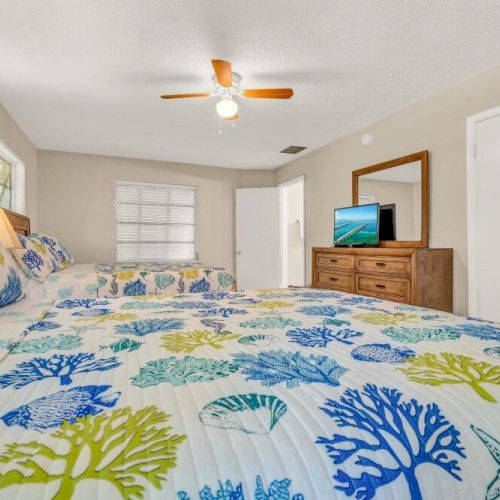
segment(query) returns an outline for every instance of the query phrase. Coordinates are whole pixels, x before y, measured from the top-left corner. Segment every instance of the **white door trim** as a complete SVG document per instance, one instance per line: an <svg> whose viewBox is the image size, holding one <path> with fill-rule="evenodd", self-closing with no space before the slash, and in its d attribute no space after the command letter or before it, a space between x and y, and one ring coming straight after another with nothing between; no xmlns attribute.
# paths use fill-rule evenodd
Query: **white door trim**
<svg viewBox="0 0 500 500"><path fill-rule="evenodd" d="M304 286L306 283L306 237L305 239L306 229L305 227L306 223L306 176L303 174L278 184L280 191L280 198L281 242L281 287L288 282L288 256L286 251L287 245L287 234L283 230L284 224L283 222L286 218L286 209L282 201L282 188L298 183L303 183L303 208L302 221L303 223L302 232L304 236L303 241L303 250L304 260L303 264L304 268Z"/></svg>
<svg viewBox="0 0 500 500"><path fill-rule="evenodd" d="M475 170L476 164L476 125L481 122L500 115L500 106L471 116L467 118L466 129L467 158L466 165L467 207L467 232L468 254L468 316L477 316L477 280L476 257L476 232L475 228L476 204L475 188L476 184Z"/></svg>

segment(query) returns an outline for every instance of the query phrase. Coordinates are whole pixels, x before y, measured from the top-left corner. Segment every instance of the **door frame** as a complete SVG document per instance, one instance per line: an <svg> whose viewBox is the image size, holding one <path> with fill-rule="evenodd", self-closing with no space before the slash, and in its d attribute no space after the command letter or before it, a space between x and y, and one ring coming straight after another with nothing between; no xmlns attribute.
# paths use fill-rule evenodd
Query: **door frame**
<svg viewBox="0 0 500 500"><path fill-rule="evenodd" d="M468 316L477 316L477 292L476 243L476 231L474 222L476 214L476 194L475 190L476 186L476 158L477 154L476 135L476 127L478 123L485 121L500 115L500 106L496 107L468 117L466 121L466 147L467 151L466 170L467 212L467 238L468 260L467 266L468 272Z"/></svg>
<svg viewBox="0 0 500 500"><path fill-rule="evenodd" d="M303 184L303 208L302 212L303 228L303 265L304 287L306 284L306 208L306 177L305 173L277 184L280 190L280 223L281 259L281 275L280 284L283 289L284 282L288 283L288 261L286 249L288 240L286 232L284 232L284 226L283 222L286 217L286 208L284 205L282 195L282 190L288 186L299 183Z"/></svg>

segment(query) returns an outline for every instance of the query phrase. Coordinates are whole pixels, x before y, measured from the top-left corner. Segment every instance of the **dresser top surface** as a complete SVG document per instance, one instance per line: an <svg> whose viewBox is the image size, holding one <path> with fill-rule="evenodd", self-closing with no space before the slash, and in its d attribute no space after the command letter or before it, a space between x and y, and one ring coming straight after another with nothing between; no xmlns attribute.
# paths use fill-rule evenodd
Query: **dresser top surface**
<svg viewBox="0 0 500 500"><path fill-rule="evenodd" d="M452 249L448 248L394 248L372 247L313 247L312 251L316 253L342 254L349 255L382 256L380 255L395 256L411 256L417 252L452 252Z"/></svg>

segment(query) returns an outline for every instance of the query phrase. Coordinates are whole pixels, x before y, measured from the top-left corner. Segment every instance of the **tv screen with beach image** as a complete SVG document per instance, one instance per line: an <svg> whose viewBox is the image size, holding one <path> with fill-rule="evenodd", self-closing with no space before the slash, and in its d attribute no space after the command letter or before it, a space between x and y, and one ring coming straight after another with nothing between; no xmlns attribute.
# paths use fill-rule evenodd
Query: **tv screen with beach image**
<svg viewBox="0 0 500 500"><path fill-rule="evenodd" d="M379 241L378 231L379 217L379 203L363 205L358 206L336 209L334 213L334 245L376 245Z"/></svg>

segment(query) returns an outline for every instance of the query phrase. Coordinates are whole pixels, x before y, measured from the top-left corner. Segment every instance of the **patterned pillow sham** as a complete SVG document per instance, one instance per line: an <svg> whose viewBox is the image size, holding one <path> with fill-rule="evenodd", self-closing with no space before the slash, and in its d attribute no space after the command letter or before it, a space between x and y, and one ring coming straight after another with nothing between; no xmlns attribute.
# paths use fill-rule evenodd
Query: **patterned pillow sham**
<svg viewBox="0 0 500 500"><path fill-rule="evenodd" d="M74 263L74 259L65 247L60 243L58 239L52 236L47 235L40 233L32 233L29 238L34 241L36 241L43 245L55 258L56 267L54 271L60 270L68 267Z"/></svg>
<svg viewBox="0 0 500 500"><path fill-rule="evenodd" d="M24 273L20 272L19 266L11 256L8 250L6 249L0 244L0 307L3 307L20 300L25 297L25 292L26 280Z"/></svg>
<svg viewBox="0 0 500 500"><path fill-rule="evenodd" d="M12 253L23 270L28 277L35 279L40 282L43 282L48 274L52 272L57 266L56 260L52 253L46 249L46 247L36 240L32 240L19 234L18 237L23 248L19 249L12 249Z"/></svg>

